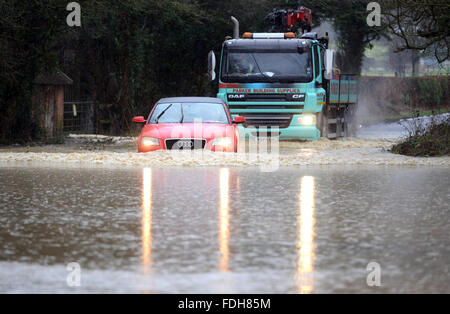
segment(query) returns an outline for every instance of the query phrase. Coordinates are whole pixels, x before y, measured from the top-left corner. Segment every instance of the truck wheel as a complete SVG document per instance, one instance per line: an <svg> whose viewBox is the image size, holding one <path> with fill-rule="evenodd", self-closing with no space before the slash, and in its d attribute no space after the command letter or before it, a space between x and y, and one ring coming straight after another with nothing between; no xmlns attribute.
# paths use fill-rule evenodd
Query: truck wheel
<svg viewBox="0 0 450 314"><path fill-rule="evenodd" d="M328 119L326 113L325 114L323 110L322 112L319 113L319 129L321 133L321 137L323 137L327 138L328 136Z"/></svg>
<svg viewBox="0 0 450 314"><path fill-rule="evenodd" d="M349 127L350 127L346 116L344 119L344 137L346 138L350 136L350 132Z"/></svg>
<svg viewBox="0 0 450 314"><path fill-rule="evenodd" d="M353 136L354 130L353 131L354 126L353 119L353 112L351 111L346 111L344 114L344 127L345 127L344 131L345 137L348 137Z"/></svg>

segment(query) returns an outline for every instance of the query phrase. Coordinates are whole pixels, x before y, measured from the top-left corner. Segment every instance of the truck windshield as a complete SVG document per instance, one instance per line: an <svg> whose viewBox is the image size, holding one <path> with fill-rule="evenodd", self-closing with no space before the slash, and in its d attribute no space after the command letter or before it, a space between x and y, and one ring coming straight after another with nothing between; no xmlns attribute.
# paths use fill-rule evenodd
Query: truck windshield
<svg viewBox="0 0 450 314"><path fill-rule="evenodd" d="M167 123L193 123L198 121L200 123L214 123L227 124L229 123L228 116L223 105L219 103L165 103L163 104L157 104L153 111L148 123L150 124Z"/></svg>
<svg viewBox="0 0 450 314"><path fill-rule="evenodd" d="M227 52L224 62L222 73L222 81L229 82L311 82L312 78L311 54L306 52L302 53L292 52Z"/></svg>

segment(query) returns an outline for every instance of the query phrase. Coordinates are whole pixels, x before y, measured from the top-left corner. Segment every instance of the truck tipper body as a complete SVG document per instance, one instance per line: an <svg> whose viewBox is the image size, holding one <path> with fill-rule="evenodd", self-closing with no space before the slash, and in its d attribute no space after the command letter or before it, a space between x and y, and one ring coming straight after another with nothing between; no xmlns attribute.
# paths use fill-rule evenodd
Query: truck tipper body
<svg viewBox="0 0 450 314"><path fill-rule="evenodd" d="M219 91L217 96L227 104L233 116L244 116L247 122L239 128L241 136L248 138L263 136L279 136L280 140L318 140L321 136L332 138L348 136L357 101L357 76L342 74L333 66L333 53L318 39L316 33L307 33L298 38L292 33L262 33L258 34L244 33L243 38L226 39L222 46L219 73Z"/></svg>

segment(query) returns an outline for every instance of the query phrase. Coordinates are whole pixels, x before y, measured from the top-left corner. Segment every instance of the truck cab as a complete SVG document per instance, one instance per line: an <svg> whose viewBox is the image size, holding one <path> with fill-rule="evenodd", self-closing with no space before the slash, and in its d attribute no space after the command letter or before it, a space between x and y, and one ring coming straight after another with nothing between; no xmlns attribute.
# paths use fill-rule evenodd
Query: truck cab
<svg viewBox="0 0 450 314"><path fill-rule="evenodd" d="M348 104L340 102L341 84L348 87L353 85L344 82L339 74L333 74L333 55L321 41L317 39L317 33L308 33L298 38L293 33L244 33L242 38L227 39L222 45L219 72L219 90L217 96L226 103L232 116L244 116L247 122L240 126L240 135L249 138L263 136L278 136L280 140L318 140L321 136L338 137L345 135L345 113L349 108ZM210 54L210 77L215 79L215 72L211 71L215 66L215 56ZM330 90L330 86L334 87L333 94ZM335 101L331 105L330 100Z"/></svg>

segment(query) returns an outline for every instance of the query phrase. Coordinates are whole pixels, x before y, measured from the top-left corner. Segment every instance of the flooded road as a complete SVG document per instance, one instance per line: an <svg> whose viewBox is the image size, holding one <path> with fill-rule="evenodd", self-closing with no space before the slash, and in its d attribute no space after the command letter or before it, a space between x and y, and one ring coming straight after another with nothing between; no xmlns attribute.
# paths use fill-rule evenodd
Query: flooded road
<svg viewBox="0 0 450 314"><path fill-rule="evenodd" d="M0 292L77 292L182 293L287 293L364 292L373 293L394 292L450 292L450 171L448 167L340 166L282 167L274 172L264 173L257 167L130 168L110 167L11 167L4 165L0 169ZM381 287L367 286L367 264L377 262L381 269ZM69 287L66 280L70 272L65 268L68 263L78 263L81 268L81 287Z"/></svg>
<svg viewBox="0 0 450 314"><path fill-rule="evenodd" d="M99 135L69 135L64 145L0 147L0 167L39 167L43 165L63 167L117 167L121 168L182 166L195 167L229 167L254 166L265 167L269 164L271 168L291 166L364 166L433 166L450 168L450 156L430 158L411 157L392 154L390 148L408 134L404 126L412 123L429 124L432 120L437 121L449 118L450 113L438 116L403 120L399 122L377 124L360 128L355 137L332 140L323 138L318 141L310 142L290 141L257 143L241 141L238 154L222 153L215 153L208 151L180 152L157 151L150 154L137 154L137 138L129 137L118 137Z"/></svg>

